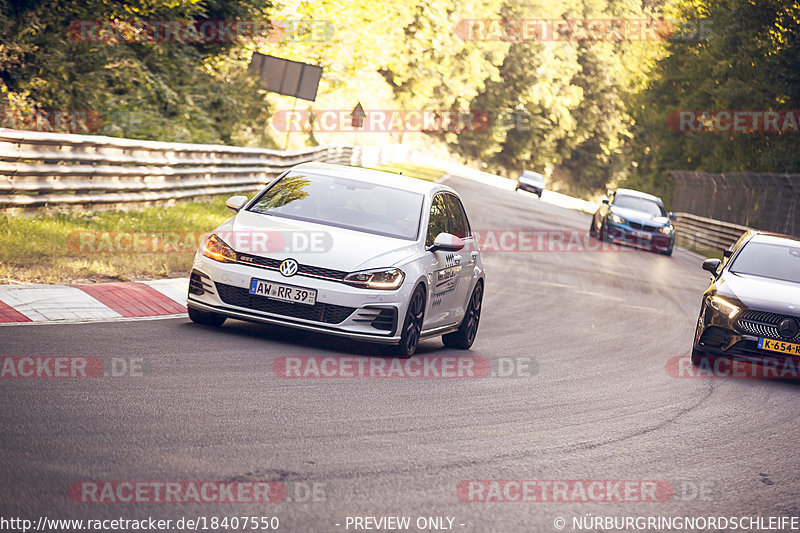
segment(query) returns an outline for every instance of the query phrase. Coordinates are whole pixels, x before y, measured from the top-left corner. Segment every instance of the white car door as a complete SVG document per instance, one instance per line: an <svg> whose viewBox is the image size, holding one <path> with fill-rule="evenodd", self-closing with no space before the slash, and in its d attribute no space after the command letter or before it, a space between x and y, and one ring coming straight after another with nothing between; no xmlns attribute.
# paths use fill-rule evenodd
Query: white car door
<svg viewBox="0 0 800 533"><path fill-rule="evenodd" d="M466 311L468 300L471 295L471 286L475 271L475 265L478 255L477 244L471 232L465 211L458 197L448 193L445 197L450 223L449 232L465 241L466 246L460 251L455 253L454 261L459 264L459 277L455 291L453 306L453 319L460 321Z"/></svg>
<svg viewBox="0 0 800 533"><path fill-rule="evenodd" d="M461 271L461 257L459 252L441 251L429 252L429 260L426 265L426 272L428 279L428 295L424 325L425 330L450 324L456 321L456 315L458 287ZM450 231L450 221L444 193L438 193L432 201L426 238L426 247L431 246L437 234Z"/></svg>

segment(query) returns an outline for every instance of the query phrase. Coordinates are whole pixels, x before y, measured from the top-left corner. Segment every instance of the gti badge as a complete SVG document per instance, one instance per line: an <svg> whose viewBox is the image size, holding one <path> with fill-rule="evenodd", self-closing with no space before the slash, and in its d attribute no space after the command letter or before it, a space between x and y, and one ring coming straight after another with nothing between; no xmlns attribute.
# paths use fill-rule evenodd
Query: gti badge
<svg viewBox="0 0 800 533"><path fill-rule="evenodd" d="M292 259L286 259L280 264L279 269L280 273L284 276L288 277L292 276L296 274L298 270L298 264L296 260Z"/></svg>

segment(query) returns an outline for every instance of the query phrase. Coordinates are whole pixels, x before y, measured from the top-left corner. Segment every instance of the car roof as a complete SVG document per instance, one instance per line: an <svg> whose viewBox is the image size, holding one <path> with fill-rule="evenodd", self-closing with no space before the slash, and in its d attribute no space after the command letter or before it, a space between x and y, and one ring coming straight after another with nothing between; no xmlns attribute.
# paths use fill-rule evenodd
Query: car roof
<svg viewBox="0 0 800 533"><path fill-rule="evenodd" d="M663 204L663 201L659 197L643 192L630 189L620 188L613 193L616 195L630 196L642 198L658 202Z"/></svg>
<svg viewBox="0 0 800 533"><path fill-rule="evenodd" d="M296 165L290 171L295 172L306 172L336 177L351 179L364 182L381 184L417 193L427 194L433 191L445 190L449 192L454 192L451 188L437 183L401 175L396 173L366 168L335 164L314 162L309 162Z"/></svg>
<svg viewBox="0 0 800 533"><path fill-rule="evenodd" d="M788 235L754 230L752 237L748 240L751 242L759 242L771 244L790 245L797 247L800 247L800 237Z"/></svg>

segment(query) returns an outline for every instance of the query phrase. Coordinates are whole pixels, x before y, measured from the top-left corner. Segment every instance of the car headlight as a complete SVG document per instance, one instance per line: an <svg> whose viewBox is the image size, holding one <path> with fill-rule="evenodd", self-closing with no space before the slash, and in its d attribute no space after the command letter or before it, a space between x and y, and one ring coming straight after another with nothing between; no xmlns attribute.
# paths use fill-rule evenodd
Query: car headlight
<svg viewBox="0 0 800 533"><path fill-rule="evenodd" d="M234 250L215 234L211 234L206 239L203 245L202 251L202 255L216 261L223 262L236 262L236 254Z"/></svg>
<svg viewBox="0 0 800 533"><path fill-rule="evenodd" d="M658 231L666 235L668 235L672 233L674 228L670 225L669 225L659 228L658 227Z"/></svg>
<svg viewBox="0 0 800 533"><path fill-rule="evenodd" d="M740 308L727 300L717 295L713 295L708 301L711 307L717 310L726 315L731 319L735 317L739 312Z"/></svg>
<svg viewBox="0 0 800 533"><path fill-rule="evenodd" d="M609 218L614 222L618 224L625 224L627 220L613 213L611 213Z"/></svg>
<svg viewBox="0 0 800 533"><path fill-rule="evenodd" d="M348 284L359 287L373 289L392 290L399 288L403 281L405 276L404 272L396 268L387 269L373 270L352 273L346 276L343 281Z"/></svg>

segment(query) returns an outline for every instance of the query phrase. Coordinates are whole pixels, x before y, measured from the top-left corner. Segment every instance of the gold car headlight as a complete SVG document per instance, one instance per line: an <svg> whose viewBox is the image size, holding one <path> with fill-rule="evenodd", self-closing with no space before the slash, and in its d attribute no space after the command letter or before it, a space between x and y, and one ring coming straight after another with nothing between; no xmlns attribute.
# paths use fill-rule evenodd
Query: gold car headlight
<svg viewBox="0 0 800 533"><path fill-rule="evenodd" d="M202 255L216 261L229 263L237 260L235 251L219 237L215 234L211 234L206 239L203 245L202 251Z"/></svg>
<svg viewBox="0 0 800 533"><path fill-rule="evenodd" d="M355 286L364 288L386 290L393 290L400 287L404 279L405 275L400 269L394 268L387 269L371 270L352 273L345 277L344 283Z"/></svg>
<svg viewBox="0 0 800 533"><path fill-rule="evenodd" d="M717 295L713 295L708 301L710 306L717 310L726 315L731 319L735 317L739 312L740 308L722 297Z"/></svg>

